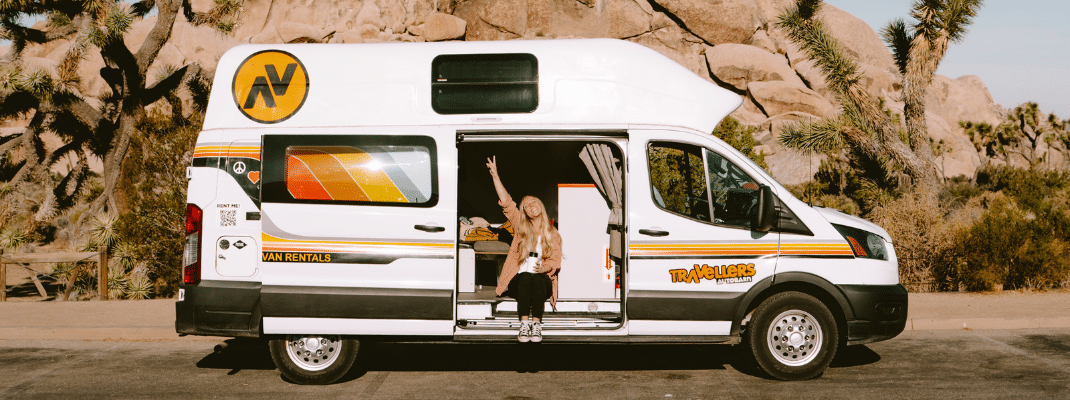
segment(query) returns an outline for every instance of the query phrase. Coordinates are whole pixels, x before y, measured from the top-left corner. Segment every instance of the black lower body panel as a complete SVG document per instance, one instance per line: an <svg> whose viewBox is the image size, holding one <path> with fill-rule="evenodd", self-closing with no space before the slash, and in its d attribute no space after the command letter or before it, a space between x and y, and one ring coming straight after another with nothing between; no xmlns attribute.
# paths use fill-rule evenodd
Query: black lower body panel
<svg viewBox="0 0 1070 400"><path fill-rule="evenodd" d="M181 285L180 288L183 292L183 298L176 303L176 331L181 334L242 337L259 337L261 328L260 323L261 319L259 304L261 286L260 282L218 281L203 281L197 285Z"/></svg>
<svg viewBox="0 0 1070 400"><path fill-rule="evenodd" d="M900 284L894 285L839 285L851 305L855 319L847 322L847 334L848 344L852 345L876 342L893 338L899 334L905 329L908 306L908 295L905 287Z"/></svg>
<svg viewBox="0 0 1070 400"><path fill-rule="evenodd" d="M713 321L731 321L741 301L746 293L742 292L665 291L647 291L631 290L628 294L627 314L629 319L654 320Z"/></svg>

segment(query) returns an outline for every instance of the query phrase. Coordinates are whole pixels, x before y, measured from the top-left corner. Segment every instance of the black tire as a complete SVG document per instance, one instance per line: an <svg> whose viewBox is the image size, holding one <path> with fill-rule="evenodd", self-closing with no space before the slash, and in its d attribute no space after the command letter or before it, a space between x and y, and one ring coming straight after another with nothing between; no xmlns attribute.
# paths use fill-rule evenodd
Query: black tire
<svg viewBox="0 0 1070 400"><path fill-rule="evenodd" d="M821 375L832 361L839 346L839 331L835 319L829 310L822 302L810 295L798 292L784 292L772 296L761 303L756 310L746 332L746 340L755 359L763 370L776 379L793 381L812 379Z"/></svg>
<svg viewBox="0 0 1070 400"><path fill-rule="evenodd" d="M359 350L360 343L356 339L327 335L289 335L284 338L270 340L269 344L271 356L276 366L284 377L295 383L305 385L324 385L332 383L343 377L353 365Z"/></svg>

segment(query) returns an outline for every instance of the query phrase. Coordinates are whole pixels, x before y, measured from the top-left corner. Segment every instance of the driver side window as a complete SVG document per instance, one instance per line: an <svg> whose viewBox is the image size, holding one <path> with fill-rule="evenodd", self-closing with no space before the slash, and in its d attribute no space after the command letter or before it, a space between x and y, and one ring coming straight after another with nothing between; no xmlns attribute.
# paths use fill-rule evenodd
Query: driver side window
<svg viewBox="0 0 1070 400"><path fill-rule="evenodd" d="M705 149L706 161L713 202L714 222L718 224L750 228L752 219L757 212L759 184L736 165L715 152Z"/></svg>
<svg viewBox="0 0 1070 400"><path fill-rule="evenodd" d="M648 148L648 156L652 196L659 208L696 220L747 229L751 227L751 219L757 214L757 199L759 186L756 181L727 159L715 152L693 145L668 142L652 142Z"/></svg>

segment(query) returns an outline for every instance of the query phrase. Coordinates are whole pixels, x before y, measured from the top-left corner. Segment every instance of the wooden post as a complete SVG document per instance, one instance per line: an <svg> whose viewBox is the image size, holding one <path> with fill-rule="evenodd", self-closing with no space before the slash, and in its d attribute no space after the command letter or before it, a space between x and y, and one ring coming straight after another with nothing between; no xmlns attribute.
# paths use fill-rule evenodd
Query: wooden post
<svg viewBox="0 0 1070 400"><path fill-rule="evenodd" d="M98 290L101 300L108 300L108 268L107 247L101 246L97 248L100 253L99 264Z"/></svg>
<svg viewBox="0 0 1070 400"><path fill-rule="evenodd" d="M63 292L62 298L59 300L65 301L69 300L69 297L73 289L75 280L77 277L78 271L80 267L78 263L75 263L69 274L68 282Z"/></svg>
<svg viewBox="0 0 1070 400"><path fill-rule="evenodd" d="M6 301L6 278L7 272L6 263L4 263L2 258L0 258L0 301ZM0 248L0 256L2 256L4 251L3 248Z"/></svg>

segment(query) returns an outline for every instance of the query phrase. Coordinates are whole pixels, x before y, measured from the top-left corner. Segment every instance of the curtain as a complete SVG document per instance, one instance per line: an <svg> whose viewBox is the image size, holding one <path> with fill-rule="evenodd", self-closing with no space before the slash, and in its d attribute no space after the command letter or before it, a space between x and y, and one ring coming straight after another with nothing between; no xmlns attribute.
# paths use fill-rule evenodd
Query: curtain
<svg viewBox="0 0 1070 400"><path fill-rule="evenodd" d="M622 172L619 164L620 160L614 158L610 147L605 144L586 144L580 153L580 157L594 181L597 188L610 206L610 214L608 222L608 227L610 234L610 255L619 259L622 254L621 244L623 235L622 184Z"/></svg>

